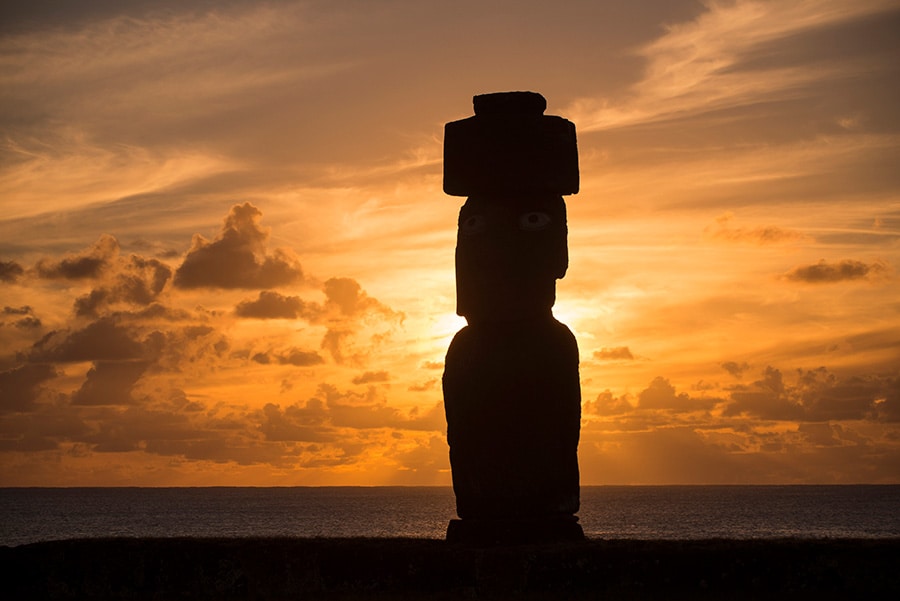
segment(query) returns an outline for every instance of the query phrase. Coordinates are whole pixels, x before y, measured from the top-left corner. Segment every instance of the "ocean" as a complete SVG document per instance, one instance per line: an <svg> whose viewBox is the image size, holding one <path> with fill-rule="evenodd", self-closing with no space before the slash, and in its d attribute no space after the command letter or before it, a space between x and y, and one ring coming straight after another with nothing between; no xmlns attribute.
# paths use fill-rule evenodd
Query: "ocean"
<svg viewBox="0 0 900 601"><path fill-rule="evenodd" d="M376 537L443 538L448 521L455 516L453 492L445 487L216 487L208 488L0 488L0 546L13 546L48 540L93 537ZM900 537L900 486L893 485L793 486L584 486L579 518L587 537L594 539L819 538L877 538Z"/></svg>

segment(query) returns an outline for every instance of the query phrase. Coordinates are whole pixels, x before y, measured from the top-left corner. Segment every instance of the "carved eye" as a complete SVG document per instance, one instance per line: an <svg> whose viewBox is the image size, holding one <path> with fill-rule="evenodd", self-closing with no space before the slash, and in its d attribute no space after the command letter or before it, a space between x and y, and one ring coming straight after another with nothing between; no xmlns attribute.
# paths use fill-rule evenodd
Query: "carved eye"
<svg viewBox="0 0 900 601"><path fill-rule="evenodd" d="M550 225L552 221L549 215L543 212L537 211L532 211L520 215L519 220L519 228L526 231L535 231L544 229Z"/></svg>
<svg viewBox="0 0 900 601"><path fill-rule="evenodd" d="M481 215L471 215L461 221L459 225L460 233L467 235L477 234L485 228L486 224L485 218Z"/></svg>

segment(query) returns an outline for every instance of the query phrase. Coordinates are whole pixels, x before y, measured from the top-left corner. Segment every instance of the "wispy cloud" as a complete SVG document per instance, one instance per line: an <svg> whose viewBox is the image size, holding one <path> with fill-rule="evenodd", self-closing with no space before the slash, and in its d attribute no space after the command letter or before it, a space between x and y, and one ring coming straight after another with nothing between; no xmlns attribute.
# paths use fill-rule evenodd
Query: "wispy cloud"
<svg viewBox="0 0 900 601"><path fill-rule="evenodd" d="M621 99L584 98L573 102L564 112L578 124L581 132L601 130L705 113L764 101L770 102L805 96L804 89L814 83L845 73L846 65L803 65L788 67L773 65L763 69L742 69L743 64L760 46L814 29L896 8L891 0L874 0L858 2L792 0L781 2L753 0L738 0L734 2L707 2L705 11L695 21L670 25L663 36L636 51L646 62L644 74Z"/></svg>

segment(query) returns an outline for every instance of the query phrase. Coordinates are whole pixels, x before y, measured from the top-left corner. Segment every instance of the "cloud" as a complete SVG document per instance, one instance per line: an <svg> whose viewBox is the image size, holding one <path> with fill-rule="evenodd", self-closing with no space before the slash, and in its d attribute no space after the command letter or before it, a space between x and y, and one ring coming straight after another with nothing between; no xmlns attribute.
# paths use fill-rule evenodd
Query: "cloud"
<svg viewBox="0 0 900 601"><path fill-rule="evenodd" d="M730 223L733 219L733 214L728 213L716 219L716 225L708 227L704 230L707 235L713 238L736 242L747 242L761 245L772 244L778 244L810 240L809 236L799 231L787 229L772 225L748 228L744 227L732 228Z"/></svg>
<svg viewBox="0 0 900 601"><path fill-rule="evenodd" d="M75 255L56 261L49 259L42 259L36 264L35 269L40 277L52 279L70 279L74 280L100 277L105 270L110 267L119 254L119 244L115 237L104 234L89 248Z"/></svg>
<svg viewBox="0 0 900 601"><path fill-rule="evenodd" d="M280 353L256 353L251 359L257 363L264 365L269 365L274 362L283 365L292 365L296 367L310 367L314 365L319 365L325 361L319 353L296 348L292 348Z"/></svg>
<svg viewBox="0 0 900 601"><path fill-rule="evenodd" d="M159 297L172 274L172 269L157 259L146 259L133 254L114 276L112 283L94 289L87 295L78 298L75 302L76 314L80 316L97 316L103 309L118 303L146 306L151 304Z"/></svg>
<svg viewBox="0 0 900 601"><path fill-rule="evenodd" d="M326 308L336 309L341 316L348 317L359 317L369 314L377 314L389 320L403 322L404 314L396 312L365 293L358 282L349 278L330 278L324 284L324 291L327 299Z"/></svg>
<svg viewBox="0 0 900 601"><path fill-rule="evenodd" d="M686 412L700 410L710 410L716 403L717 399L691 397L685 393L676 394L675 389L667 379L662 377L656 377L645 390L638 394L638 408L643 409L659 409L677 412Z"/></svg>
<svg viewBox="0 0 900 601"><path fill-rule="evenodd" d="M378 383L387 382L391 379L387 371L377 371L375 372L367 371L353 378L351 383L358 385L373 383Z"/></svg>
<svg viewBox="0 0 900 601"><path fill-rule="evenodd" d="M600 350L593 353L595 359L607 361L624 360L633 360L634 356L628 347L613 347L607 348L605 347Z"/></svg>
<svg viewBox="0 0 900 601"><path fill-rule="evenodd" d="M272 441L329 442L336 439L335 431L328 423L328 412L321 400L314 398L302 405L296 404L289 406L282 410L280 406L269 403L262 410L263 417L259 428L267 440Z"/></svg>
<svg viewBox="0 0 900 601"><path fill-rule="evenodd" d="M260 291L257 300L249 300L240 302L235 309L236 316L242 317L264 319L296 319L302 317L316 322L322 309L314 303L308 303L297 296L285 296L275 291Z"/></svg>
<svg viewBox="0 0 900 601"><path fill-rule="evenodd" d="M269 235L268 230L258 226L263 213L247 201L242 205L234 205L226 218L222 231L214 241L210 242L198 234L194 238L191 248L175 273L174 282L176 287L189 289L203 287L233 289L270 288L303 281L303 274L300 264L290 251L278 248L271 254L267 253L266 244Z"/></svg>
<svg viewBox="0 0 900 601"><path fill-rule="evenodd" d="M40 328L42 324L40 319L35 316L33 309L29 306L25 305L17 308L7 306L3 308L1 316L11 316L14 320L11 324L17 328L27 330ZM0 326L6 325L5 320L0 321Z"/></svg>
<svg viewBox="0 0 900 601"><path fill-rule="evenodd" d="M789 100L808 95L812 85L834 78L838 66L807 61L800 64L777 63L749 68L760 49L808 32L846 22L895 8L889 0L877 0L850 4L836 0L813 2L762 2L739 0L730 3L708 2L704 12L694 21L669 26L664 35L638 50L647 63L642 79L633 85L625 102L618 103L605 99L583 98L573 103L562 113L578 124L581 132L602 130L751 105L763 101Z"/></svg>
<svg viewBox="0 0 900 601"><path fill-rule="evenodd" d="M877 375L838 377L823 367L812 370L798 370L794 384L786 383L780 370L768 366L762 379L749 386L740 386L730 393L731 401L722 412L724 416L748 415L767 420L809 422L859 420L873 420L887 422L900 421L900 377L893 375Z"/></svg>
<svg viewBox="0 0 900 601"><path fill-rule="evenodd" d="M364 324L372 322L385 322L390 326L401 323L405 317L403 313L396 312L377 300L367 295L358 282L350 278L329 278L322 287L327 300L322 304L305 300L296 296L286 296L274 291L261 291L256 300L241 301L235 308L235 314L240 317L264 319L304 319L314 325L326 325L327 329L321 341L321 348L328 352L337 364L363 362L363 353L353 351L350 347L352 339L356 337ZM253 359L260 363L264 360L263 356ZM379 335L372 338L377 341Z"/></svg>
<svg viewBox="0 0 900 601"><path fill-rule="evenodd" d="M786 280L816 284L865 279L869 279L884 275L889 271L888 265L882 261L876 261L870 264L854 260L845 260L835 263L830 263L823 260L816 264L797 267L783 276Z"/></svg>
<svg viewBox="0 0 900 601"><path fill-rule="evenodd" d="M404 415L397 409L388 405L384 399L378 396L375 387L370 387L364 395L353 391L342 392L332 385L324 384L319 387L318 396L324 397L332 425L357 429L390 428L420 430L442 430L446 426L442 403L437 404L423 415L419 415L418 409L413 409L408 415Z"/></svg>
<svg viewBox="0 0 900 601"><path fill-rule="evenodd" d="M27 360L34 362L53 362L112 361L144 358L146 351L144 344L134 339L126 329L108 317L97 320L80 330L72 331L64 330L51 332L34 344L32 348L27 354Z"/></svg>
<svg viewBox="0 0 900 601"><path fill-rule="evenodd" d="M426 380L426 381L420 384L415 384L408 386L407 390L414 392L426 392L434 389L438 387L439 381L437 378Z"/></svg>
<svg viewBox="0 0 900 601"><path fill-rule="evenodd" d="M82 385L72 396L71 401L73 405L124 405L133 404L135 400L132 395L132 390L137 381L149 367L149 363L144 361L96 361L88 372Z"/></svg>
<svg viewBox="0 0 900 601"><path fill-rule="evenodd" d="M25 452L34 452L58 449L60 441L70 441L79 440L90 434L91 429L79 416L80 411L67 405L59 403L46 403L40 405L33 412L9 414L0 417L0 451Z"/></svg>
<svg viewBox="0 0 900 601"><path fill-rule="evenodd" d="M48 364L25 364L12 369L0 372L0 413L30 411L34 409L36 401L41 395L44 389L42 385L58 375L54 367Z"/></svg>
<svg viewBox="0 0 900 601"><path fill-rule="evenodd" d="M9 283L13 282L24 273L24 269L21 265L14 261L0 261L0 281Z"/></svg>
<svg viewBox="0 0 900 601"><path fill-rule="evenodd" d="M720 366L726 371L734 377L739 379L743 374L747 370L751 367L745 362L739 363L732 361L728 361L720 364Z"/></svg>
<svg viewBox="0 0 900 601"><path fill-rule="evenodd" d="M604 416L624 414L633 411L634 407L629 402L626 394L621 397L615 397L608 389L598 395L594 401L588 401L584 403L584 414Z"/></svg>

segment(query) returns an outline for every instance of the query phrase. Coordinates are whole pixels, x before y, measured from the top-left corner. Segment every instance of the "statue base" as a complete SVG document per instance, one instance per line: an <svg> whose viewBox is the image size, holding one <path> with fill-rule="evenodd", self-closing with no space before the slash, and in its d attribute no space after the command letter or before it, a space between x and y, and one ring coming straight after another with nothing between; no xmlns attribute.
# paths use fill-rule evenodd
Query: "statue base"
<svg viewBox="0 0 900 601"><path fill-rule="evenodd" d="M535 544L586 541L585 536L576 516L561 516L552 518L512 519L452 519L448 525L446 539L448 543L482 546Z"/></svg>

